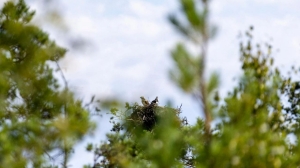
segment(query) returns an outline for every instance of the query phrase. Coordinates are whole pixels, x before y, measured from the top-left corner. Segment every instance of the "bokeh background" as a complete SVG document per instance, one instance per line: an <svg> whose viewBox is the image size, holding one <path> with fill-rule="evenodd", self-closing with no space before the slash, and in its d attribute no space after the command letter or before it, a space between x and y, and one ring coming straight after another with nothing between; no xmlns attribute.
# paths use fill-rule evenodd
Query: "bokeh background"
<svg viewBox="0 0 300 168"><path fill-rule="evenodd" d="M166 16L178 12L178 0L91 0L87 1L81 0L26 0L31 8L35 10L37 15L33 22L47 31L52 39L69 50L66 56L60 63L70 88L75 92L78 98L87 101L94 95L99 99L116 97L127 102L140 102L139 97L143 96L151 100L158 96L160 105L163 105L170 101L175 106L182 106L183 116L187 116L190 123L196 122L196 117L202 116L200 109L193 101L191 97L187 96L174 85L169 78L168 73L173 64L170 58L170 51L178 41L185 40L171 27ZM273 55L275 59L275 64L285 71L290 65L299 65L300 49L300 0L287 0L283 1L269 0L262 1L256 0L213 0L211 6L211 22L217 26L218 30L216 37L209 43L208 62L208 73L216 71L221 75L221 85L220 92L223 97L234 84L240 72L239 55L239 43L241 36L250 26L254 26L254 35L255 41L261 44L268 42L272 44L275 49ZM93 156L85 152L85 146L87 142L99 142L105 138L105 133L111 129L108 120L108 116L94 118L98 124L98 128L94 135L77 145L76 152L72 158L71 163L72 167L80 167L84 164L92 162ZM6 1L0 0L1 4Z"/></svg>

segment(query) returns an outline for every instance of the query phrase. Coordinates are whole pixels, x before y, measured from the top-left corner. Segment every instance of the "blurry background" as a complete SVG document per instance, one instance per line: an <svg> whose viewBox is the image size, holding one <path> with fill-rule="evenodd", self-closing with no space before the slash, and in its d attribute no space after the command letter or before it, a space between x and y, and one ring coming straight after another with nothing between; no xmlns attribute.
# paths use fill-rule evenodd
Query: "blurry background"
<svg viewBox="0 0 300 168"><path fill-rule="evenodd" d="M169 52L178 41L183 40L174 30L168 21L167 16L177 11L178 5L176 0L92 0L88 1L80 0L27 0L30 7L36 10L35 24L39 25L60 45L65 47L69 50L66 56L60 64L64 72L70 88L76 93L78 98L88 102L93 94L101 100L101 98L116 97L128 102L140 102L139 97L143 96L151 100L158 96L160 105L164 105L170 100L174 106L182 106L183 116L187 116L190 123L196 122L196 117L203 116L192 99L179 90L169 79L168 72L172 65ZM238 77L240 69L239 58L239 37L250 25L254 26L255 41L260 43L269 42L275 48L274 52L275 64L284 70L291 65L298 65L300 53L300 1L294 0L277 1L273 0L258 1L242 0L213 0L211 7L211 20L218 28L217 37L210 42L208 57L208 73L215 71L220 73L222 81L220 91L222 96L226 95L229 88L235 85L234 78ZM96 133L77 146L76 151L71 162L72 167L80 167L84 164L92 162L93 156L85 152L85 146L87 142L99 142L110 129L108 118L104 116L103 118L96 118L99 127ZM1 4L6 1L0 0Z"/></svg>

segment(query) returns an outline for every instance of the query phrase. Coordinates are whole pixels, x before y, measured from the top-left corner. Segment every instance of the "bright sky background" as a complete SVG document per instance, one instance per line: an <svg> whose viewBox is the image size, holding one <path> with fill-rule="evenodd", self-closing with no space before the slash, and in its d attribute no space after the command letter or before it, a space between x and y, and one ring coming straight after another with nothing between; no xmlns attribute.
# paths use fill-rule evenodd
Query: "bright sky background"
<svg viewBox="0 0 300 168"><path fill-rule="evenodd" d="M118 97L130 102L140 101L138 97L143 96L151 100L158 96L160 101L160 105L164 105L167 100L172 100L177 107L182 103L183 116L187 116L190 121L194 122L198 116L202 116L197 106L190 97L184 94L169 80L168 71L173 65L170 58L170 51L181 38L167 21L167 15L179 11L178 0L68 0L49 2L43 5L48 0L28 0L32 8L36 9L38 17L35 21L43 25L43 29L50 33L51 38L55 39L60 44L69 48L68 54L61 63L66 77L71 87L81 99L87 99L94 94L99 98L104 97ZM300 47L300 0L286 0L282 1L276 0L213 0L211 7L211 21L217 25L219 31L215 39L211 41L208 56L208 66L209 72L216 71L220 73L222 81L221 90L222 95L226 95L227 91L235 85L233 78L238 76L240 71L239 56L239 42L238 35L248 29L250 25L254 25L255 41L259 43L270 42L275 48L274 56L276 65L282 68L286 68L292 65L299 65ZM106 121L98 119L100 127L94 138L90 138L78 146L70 164L76 168L88 163L92 163L93 156L85 153L84 148L87 141L99 142L110 128ZM49 9L57 10L62 14L65 26L61 25L59 30L50 24L43 23L43 13ZM76 40L80 39L84 40L86 45L79 49L75 44L71 45L70 39Z"/></svg>

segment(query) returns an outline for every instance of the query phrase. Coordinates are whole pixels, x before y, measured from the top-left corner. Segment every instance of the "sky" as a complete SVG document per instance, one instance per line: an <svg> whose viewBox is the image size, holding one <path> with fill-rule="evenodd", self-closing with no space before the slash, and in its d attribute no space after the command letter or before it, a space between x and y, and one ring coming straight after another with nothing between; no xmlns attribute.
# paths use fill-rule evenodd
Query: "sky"
<svg viewBox="0 0 300 168"><path fill-rule="evenodd" d="M60 63L70 87L80 99L87 100L94 94L98 98L117 97L129 102L140 102L139 97L143 96L151 100L158 96L160 105L164 105L170 99L176 107L182 105L183 116L187 116L188 120L193 123L197 117L203 117L202 113L191 97L185 94L169 79L168 72L174 66L170 56L170 52L177 42L184 39L172 28L167 19L168 15L179 11L179 5L177 0L92 0L88 1L80 0L27 0L30 6L37 11L37 16L34 22L42 27L45 31L49 32L51 38L69 50L66 56ZM218 30L217 36L209 43L208 58L207 62L208 68L208 73L215 71L221 75L221 95L225 96L228 91L234 86L240 73L239 54L239 38L252 24L254 28L254 41L261 44L268 42L272 44L275 49L273 55L276 65L283 69L299 64L300 48L300 0L287 0L283 1L273 0L213 0L211 4L211 22L217 26ZM99 142L110 128L106 119L97 119L99 126L94 137L88 138L76 147L76 151L70 163L73 168L80 167L84 164L92 163L92 155L83 152L86 142ZM55 20L55 24L47 22L46 12L53 12L52 19L56 18L55 11L60 14L61 18Z"/></svg>

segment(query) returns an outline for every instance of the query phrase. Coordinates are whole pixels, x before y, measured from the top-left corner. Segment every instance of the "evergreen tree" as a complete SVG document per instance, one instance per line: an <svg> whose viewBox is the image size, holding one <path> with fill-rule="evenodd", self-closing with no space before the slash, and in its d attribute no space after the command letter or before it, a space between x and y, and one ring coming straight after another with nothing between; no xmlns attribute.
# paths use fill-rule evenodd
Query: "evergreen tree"
<svg viewBox="0 0 300 168"><path fill-rule="evenodd" d="M279 69L273 66L272 45L254 45L252 38L253 26L246 33L246 39L241 39L240 50L240 55L242 66L242 73L237 84L224 99L218 95L219 78L216 72L209 75L206 71L207 47L216 30L209 20L209 0L180 0L183 18L172 14L168 19L189 43L178 43L170 54L175 66L170 72L171 78L178 87L194 98L204 114L204 119L198 118L197 123L189 124L186 118L180 116L182 107L175 108L158 104L159 98L154 98L150 101L141 96L141 103L126 104L124 109L111 108L111 122L113 126L111 131L107 136L107 140L97 145L89 144L86 150L94 152L94 164L85 167L222 167L296 167L300 164L299 145L300 132L299 122L300 82L292 80L291 76L281 74ZM81 101L77 100L67 86L60 86L58 81L53 75L54 70L51 65L57 65L60 71L58 61L65 55L66 50L58 46L48 38L47 34L34 25L29 24L35 12L30 11L23 0L15 2L11 1L6 2L0 12L0 148L0 167L60 167L68 167L68 162L73 150L73 146L94 128L87 110L83 108ZM188 45L198 48L198 53L191 54ZM291 134L295 136L295 143L291 143L287 137ZM212 121L221 121L216 126L212 126ZM297 69L293 68L292 71L297 73Z"/></svg>
<svg viewBox="0 0 300 168"><path fill-rule="evenodd" d="M218 74L214 73L207 78L206 65L208 41L214 36L216 28L209 22L209 0L180 0L183 18L173 15L169 16L170 21L189 43L179 43L171 53L175 65L170 74L171 78L178 87L193 97L200 106L205 118L197 120L196 124L188 124L185 118L179 118L180 109L155 105L150 108L149 101L142 98L140 103L130 105L126 102L125 110L111 110L113 127L112 132L107 135L107 141L98 145L88 144L87 151L94 151L95 156L93 165L88 167L206 167L212 168L227 167L297 167L299 163L299 107L300 83L287 76L283 76L278 68L274 67L272 55L272 46L268 44L264 46L253 44L252 36L253 26L246 33L246 39L241 39L240 50L240 55L243 73L240 77L237 84L228 94L225 98L221 98L218 94L219 79ZM288 141L288 134L296 135L296 144ZM196 54L189 51L187 45L191 45L199 50ZM213 128L212 121L222 121ZM152 121L151 127L147 127L150 122L146 121Z"/></svg>
<svg viewBox="0 0 300 168"><path fill-rule="evenodd" d="M90 120L89 114L83 107L81 101L75 99L73 93L69 91L67 87L62 87L53 75L53 70L50 65L58 65L58 61L65 55L66 50L56 45L54 41L51 41L46 33L36 26L31 24L30 22L34 15L34 11L30 11L23 0L17 2L9 1L5 3L0 12L0 114L0 163L1 167L23 167L30 166L34 167L55 166L52 161L59 158L59 164L66 168L75 143L82 139L84 135L91 131L94 127Z"/></svg>

